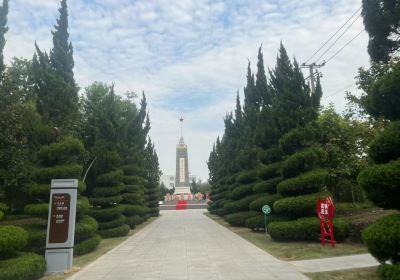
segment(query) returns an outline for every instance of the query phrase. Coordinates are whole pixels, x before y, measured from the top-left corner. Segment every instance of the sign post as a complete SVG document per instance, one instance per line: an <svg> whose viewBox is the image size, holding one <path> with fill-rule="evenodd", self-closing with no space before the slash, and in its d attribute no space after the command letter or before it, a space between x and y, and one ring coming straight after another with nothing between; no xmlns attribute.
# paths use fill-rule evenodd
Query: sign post
<svg viewBox="0 0 400 280"><path fill-rule="evenodd" d="M76 213L76 205L78 184L78 180L74 179L53 179L51 182L50 203L48 220L45 257L47 264L47 273L62 272L72 269L75 225Z"/></svg>
<svg viewBox="0 0 400 280"><path fill-rule="evenodd" d="M325 198L318 198L317 203L317 214L320 220L320 239L323 246L325 246L326 241L330 242L332 248L333 246L334 248L335 239L334 241L333 222L335 207L333 201L331 197L327 197Z"/></svg>
<svg viewBox="0 0 400 280"><path fill-rule="evenodd" d="M265 230L266 234L268 232L267 227L267 214L268 216L271 212L271 207L269 205L265 205L262 207L262 211L264 214Z"/></svg>

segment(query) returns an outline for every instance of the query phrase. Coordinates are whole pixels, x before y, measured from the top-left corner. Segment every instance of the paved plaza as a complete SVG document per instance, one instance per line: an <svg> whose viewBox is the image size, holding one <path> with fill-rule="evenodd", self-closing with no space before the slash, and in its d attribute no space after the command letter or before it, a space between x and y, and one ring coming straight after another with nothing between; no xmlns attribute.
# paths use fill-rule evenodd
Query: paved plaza
<svg viewBox="0 0 400 280"><path fill-rule="evenodd" d="M109 280L130 279L144 280L149 279L178 280L182 279L205 280L219 279L234 280L241 279L245 280L290 279L309 279L286 262L280 261L212 220L203 214L207 210L185 210L181 211L161 211L161 217L117 247L80 271L68 279L77 280L111 279Z"/></svg>

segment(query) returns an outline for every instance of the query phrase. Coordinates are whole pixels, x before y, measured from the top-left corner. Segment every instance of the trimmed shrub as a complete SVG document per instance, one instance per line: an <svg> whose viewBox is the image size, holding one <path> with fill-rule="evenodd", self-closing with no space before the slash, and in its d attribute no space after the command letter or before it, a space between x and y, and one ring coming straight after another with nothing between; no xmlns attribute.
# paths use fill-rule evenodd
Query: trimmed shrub
<svg viewBox="0 0 400 280"><path fill-rule="evenodd" d="M50 184L35 184L30 186L29 185L28 193L30 197L45 200L47 201L49 199L50 195Z"/></svg>
<svg viewBox="0 0 400 280"><path fill-rule="evenodd" d="M281 198L282 198L280 194L267 194L269 195L265 195L256 199L250 203L249 208L250 210L255 211L261 212L261 210L264 205L269 205L272 209L272 206L274 203L276 201Z"/></svg>
<svg viewBox="0 0 400 280"><path fill-rule="evenodd" d="M41 256L37 255L33 253L20 253L15 257L10 259L4 260L0 260L0 280L35 280L40 278L44 273L46 269L46 264L45 259Z"/></svg>
<svg viewBox="0 0 400 280"><path fill-rule="evenodd" d="M384 131L378 134L375 138L370 144L369 150L368 152L369 156L373 159L375 163L386 163L390 161L390 160L394 160L400 157L400 121L396 121L391 123Z"/></svg>
<svg viewBox="0 0 400 280"><path fill-rule="evenodd" d="M51 167L46 167L36 168L34 171L34 177L35 177L37 181L45 183L45 182L49 182L50 184L51 179L75 179L80 177L83 171L83 169L82 165L76 164L67 164L63 165L59 165Z"/></svg>
<svg viewBox="0 0 400 280"><path fill-rule="evenodd" d="M148 213L148 208L144 206L134 205L124 205L124 209L123 214L129 217L137 215L142 217L146 214Z"/></svg>
<svg viewBox="0 0 400 280"><path fill-rule="evenodd" d="M29 204L24 207L24 210L25 214L32 216L39 217L46 219L48 218L49 204L47 203L42 203L40 204Z"/></svg>
<svg viewBox="0 0 400 280"><path fill-rule="evenodd" d="M131 229L134 229L136 225L138 225L142 223L143 223L143 218L139 217L141 216L135 215L134 216L126 217L125 224L129 225Z"/></svg>
<svg viewBox="0 0 400 280"><path fill-rule="evenodd" d="M94 232L98 229L98 225L97 221L93 218L89 216L84 216L76 223L75 230L75 243L80 243L81 241L86 239L92 236Z"/></svg>
<svg viewBox="0 0 400 280"><path fill-rule="evenodd" d="M295 218L306 216L316 215L316 202L319 197L327 197L331 195L326 192L321 192L323 193L312 194L300 196L292 197L288 197L277 200L273 205L273 209L277 214L288 217Z"/></svg>
<svg viewBox="0 0 400 280"><path fill-rule="evenodd" d="M274 178L280 175L280 170L282 163L283 162L278 162L267 165L266 165L260 168L258 172L258 175L261 179L266 180Z"/></svg>
<svg viewBox="0 0 400 280"><path fill-rule="evenodd" d="M124 224L126 219L124 215L120 214L112 220L107 222L100 222L98 226L99 231L100 230L104 230L107 229L114 228L118 227Z"/></svg>
<svg viewBox="0 0 400 280"><path fill-rule="evenodd" d="M123 176L123 171L121 170L115 170L117 171L113 171L99 175L96 179L96 182L98 186L99 187L118 186L122 180Z"/></svg>
<svg viewBox="0 0 400 280"><path fill-rule="evenodd" d="M400 264L395 264L393 265L389 264L385 264L380 266L379 266L377 271L378 275L381 279L388 280L400 280Z"/></svg>
<svg viewBox="0 0 400 280"><path fill-rule="evenodd" d="M136 165L126 165L121 167L122 171L123 170L125 176L139 175L143 173L144 170Z"/></svg>
<svg viewBox="0 0 400 280"><path fill-rule="evenodd" d="M242 198L252 193L253 189L253 184L246 184L248 185L244 185L236 187L230 194L230 198L234 200L237 200Z"/></svg>
<svg viewBox="0 0 400 280"><path fill-rule="evenodd" d="M37 225L27 225L23 228L27 231L28 235L28 241L26 249L33 252L41 254L44 254L46 242L46 239L47 231L45 226Z"/></svg>
<svg viewBox="0 0 400 280"><path fill-rule="evenodd" d="M232 175L226 178L226 182L223 184L229 185L235 183L236 181L237 174L233 174L235 175Z"/></svg>
<svg viewBox="0 0 400 280"><path fill-rule="evenodd" d="M144 184L145 181L143 177L137 176L125 176L122 178L122 182L128 185L140 185Z"/></svg>
<svg viewBox="0 0 400 280"><path fill-rule="evenodd" d="M245 211L247 212L240 212L232 214L227 215L225 218L225 219L230 225L240 227L244 227L245 225L246 220L252 217L259 215L259 214L260 213L251 211L252 212Z"/></svg>
<svg viewBox="0 0 400 280"><path fill-rule="evenodd" d="M103 230L99 230L98 232L101 237L105 239L109 238L125 236L129 233L130 229L131 228L127 225L125 224L121 225L121 226Z"/></svg>
<svg viewBox="0 0 400 280"><path fill-rule="evenodd" d="M262 163L267 165L281 160L282 156L282 153L278 146L274 146L272 147L267 149L261 152L259 158L260 156L260 160Z"/></svg>
<svg viewBox="0 0 400 280"><path fill-rule="evenodd" d="M382 218L364 230L363 235L363 241L367 246L369 251L379 262L383 263L386 261L390 261L393 263L400 263L399 247L400 249L400 215L396 214Z"/></svg>
<svg viewBox="0 0 400 280"><path fill-rule="evenodd" d="M123 185L118 185L120 186L106 187L97 187L92 190L92 197L103 197L114 196L125 190L126 187Z"/></svg>
<svg viewBox="0 0 400 280"><path fill-rule="evenodd" d="M225 214L229 214L242 211L248 211L249 209L249 205L254 199L258 197L258 195L252 195L236 201L225 201L223 208L223 210Z"/></svg>
<svg viewBox="0 0 400 280"><path fill-rule="evenodd" d="M236 176L236 182L240 184L246 184L254 182L257 180L257 170L252 170L248 171L244 171L240 173Z"/></svg>
<svg viewBox="0 0 400 280"><path fill-rule="evenodd" d="M313 143L315 138L317 135L317 131L314 129L312 124L305 127L299 127L291 130L287 133L282 136L279 140L279 147L284 154L292 154L296 151L304 147L306 147Z"/></svg>
<svg viewBox="0 0 400 280"><path fill-rule="evenodd" d="M0 220L3 218L4 214L5 213L0 210Z"/></svg>
<svg viewBox="0 0 400 280"><path fill-rule="evenodd" d="M249 218L245 220L245 226L253 231L264 230L265 226L264 216L263 214L259 214L259 215L252 217Z"/></svg>
<svg viewBox="0 0 400 280"><path fill-rule="evenodd" d="M108 208L103 209L99 208L92 208L88 210L88 214L92 217L96 219L98 221L107 221L111 220L115 218L125 210L125 207L121 205L117 205L119 206Z"/></svg>
<svg viewBox="0 0 400 280"><path fill-rule="evenodd" d="M126 185L126 187L125 191L129 193L139 193L144 194L144 186L142 185Z"/></svg>
<svg viewBox="0 0 400 280"><path fill-rule="evenodd" d="M211 195L211 199L214 200L224 199L229 193L230 195L230 191L225 191L221 192L217 194Z"/></svg>
<svg viewBox="0 0 400 280"><path fill-rule="evenodd" d="M271 193L276 193L276 188L277 184L281 182L283 180L281 177L278 177L257 183L253 186L253 192L256 193L266 193L264 192Z"/></svg>
<svg viewBox="0 0 400 280"><path fill-rule="evenodd" d="M19 251L23 249L27 244L28 237L28 233L22 228L14 226L0 226L0 258L4 257L9 256L17 251Z"/></svg>
<svg viewBox="0 0 400 280"><path fill-rule="evenodd" d="M108 206L112 206L122 201L123 197L120 195L115 195L117 196L103 197L93 197L89 198L89 201L93 204L97 206L107 207Z"/></svg>
<svg viewBox="0 0 400 280"><path fill-rule="evenodd" d="M268 230L272 238L277 241L318 241L320 236L320 223L318 218L314 217L308 217L306 218L302 218L295 220L289 221L285 221L271 222L268 226ZM342 241L348 236L349 228L348 223L344 220L338 219L334 219L333 224L334 236L336 241Z"/></svg>
<svg viewBox="0 0 400 280"><path fill-rule="evenodd" d="M78 256L86 254L95 250L101 241L103 239L98 234L94 234L92 235L83 241L74 245L74 256Z"/></svg>
<svg viewBox="0 0 400 280"><path fill-rule="evenodd" d="M87 213L90 207L90 205L89 201L87 197L80 196L77 200L76 211L77 211L77 215L82 216Z"/></svg>
<svg viewBox="0 0 400 280"><path fill-rule="evenodd" d="M328 171L321 169L317 169L308 172L296 177L285 180L276 185L277 192L284 196L291 196L303 194L307 194L317 192L321 190L325 186L327 175L328 177Z"/></svg>
<svg viewBox="0 0 400 280"><path fill-rule="evenodd" d="M289 178L294 177L298 175L303 172L308 171L312 169L321 164L323 160L324 155L324 151L321 147L317 146L312 146L300 151L295 153L290 156L282 163L281 168L281 175L285 178Z"/></svg>
<svg viewBox="0 0 400 280"><path fill-rule="evenodd" d="M84 145L79 139L75 138L69 136L63 139L59 142L53 143L49 145L42 147L38 153L38 157L43 164L48 166L52 165L59 164L73 163L79 161L80 156L85 152Z"/></svg>
<svg viewBox="0 0 400 280"><path fill-rule="evenodd" d="M392 161L386 164L376 165L371 166L365 169L359 174L357 179L358 183L365 191L368 199L372 201L377 205L384 208L393 208L400 209L399 196L400 198L400 160L395 160L397 161Z"/></svg>
<svg viewBox="0 0 400 280"><path fill-rule="evenodd" d="M123 199L122 202L124 203L131 204L135 204L142 205L145 203L144 198L142 194L132 193L126 193L122 194Z"/></svg>

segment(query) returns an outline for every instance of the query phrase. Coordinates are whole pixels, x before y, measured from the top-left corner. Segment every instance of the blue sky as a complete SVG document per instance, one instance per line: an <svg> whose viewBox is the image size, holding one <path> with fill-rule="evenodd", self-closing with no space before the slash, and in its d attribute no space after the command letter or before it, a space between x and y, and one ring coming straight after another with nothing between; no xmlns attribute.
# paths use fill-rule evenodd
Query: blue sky
<svg viewBox="0 0 400 280"><path fill-rule="evenodd" d="M162 170L166 174L175 174L175 147L179 139L179 116L185 117L184 136L189 148L189 170L204 180L208 175L206 161L216 137L223 134L223 116L234 108L237 89L242 94L245 81L247 62L248 58L255 69L258 48L262 43L265 63L272 68L275 63L277 50L282 39L290 56L295 56L299 62L303 62L361 6L361 0L263 0L228 0L224 1L190 0L139 1L127 0L69 0L70 34L74 48L75 68L75 77L80 87L84 88L95 81L114 82L117 90L121 93L128 90L139 92L144 90L147 96L152 124L151 136L155 142ZM14 56L32 58L35 40L41 48L47 50L51 48L51 31L58 15L59 0L11 0L10 4L9 25L5 55L8 61ZM322 82L324 93L323 104L334 103L339 112L345 107L344 90L358 91L351 84L359 66L368 66L367 43L369 37L364 33L322 69L324 75ZM360 17L326 57L334 53L350 39L364 28Z"/></svg>

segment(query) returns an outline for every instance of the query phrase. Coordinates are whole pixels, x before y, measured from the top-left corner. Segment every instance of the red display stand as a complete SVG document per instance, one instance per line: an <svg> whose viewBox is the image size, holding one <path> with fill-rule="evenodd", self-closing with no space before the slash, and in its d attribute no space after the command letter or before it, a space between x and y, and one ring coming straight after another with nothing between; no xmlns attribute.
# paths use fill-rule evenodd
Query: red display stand
<svg viewBox="0 0 400 280"><path fill-rule="evenodd" d="M331 246L334 247L335 239L334 241L333 222L335 207L333 201L331 197L326 197L328 198L318 198L317 203L317 214L320 220L320 237L321 243L324 247L326 242L330 242Z"/></svg>

